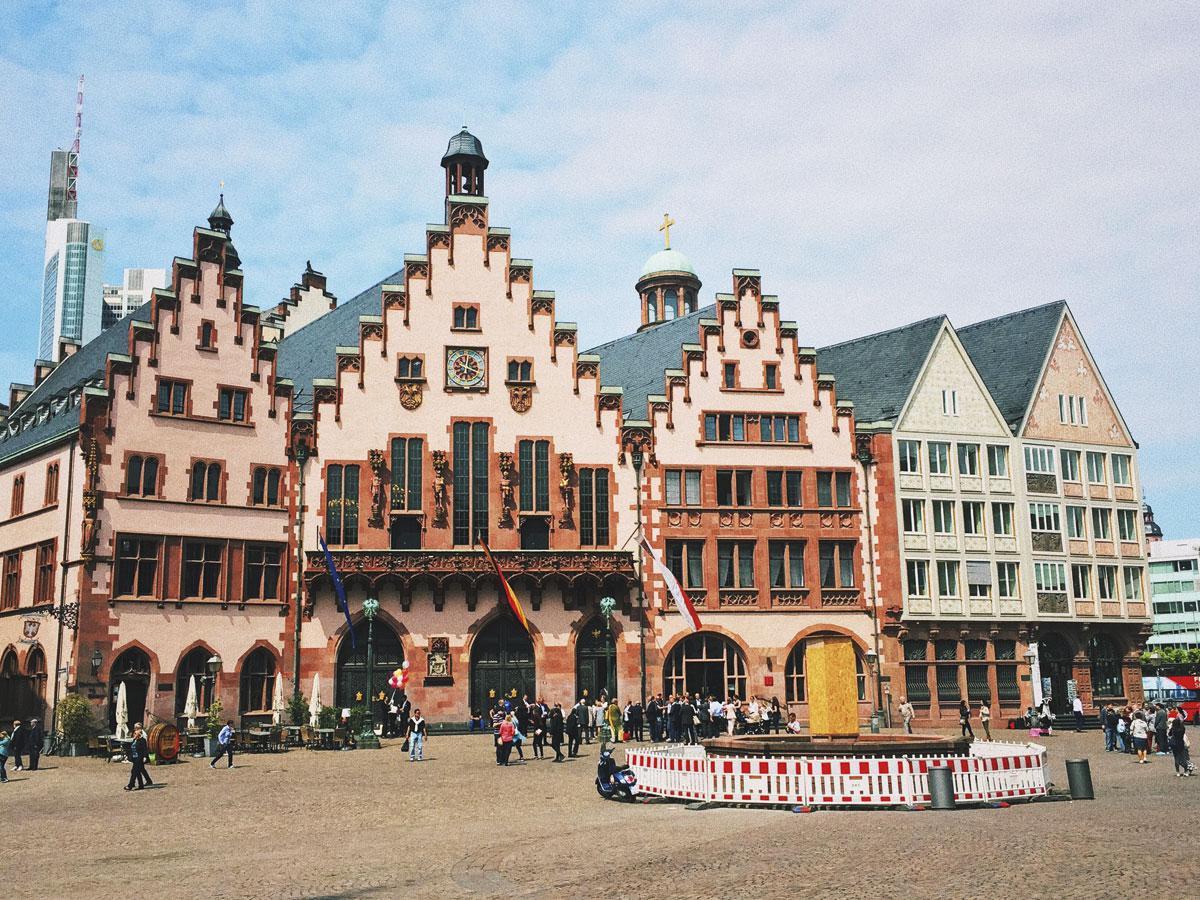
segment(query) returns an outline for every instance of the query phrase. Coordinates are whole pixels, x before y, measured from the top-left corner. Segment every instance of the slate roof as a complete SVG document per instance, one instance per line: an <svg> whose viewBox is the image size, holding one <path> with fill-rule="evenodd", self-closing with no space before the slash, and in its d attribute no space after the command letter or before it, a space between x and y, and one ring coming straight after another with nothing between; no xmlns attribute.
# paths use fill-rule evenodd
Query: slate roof
<svg viewBox="0 0 1200 900"><path fill-rule="evenodd" d="M987 320L957 330L958 335L1004 418L1015 429L1022 422L1035 394L1048 353L1057 335L1060 322L1066 307L1065 300L1050 303Z"/></svg>
<svg viewBox="0 0 1200 900"><path fill-rule="evenodd" d="M130 322L134 320L146 322L150 320L150 303L146 303L117 322L57 365L25 400L10 412L7 422L0 426L0 462L6 461L28 449L71 433L79 426L78 403L67 402L72 391L102 378L108 353L127 354ZM32 422L19 427L31 415Z"/></svg>
<svg viewBox="0 0 1200 900"><path fill-rule="evenodd" d="M277 358L277 372L279 377L288 378L294 382L294 409L298 412L310 412L312 408L312 380L319 378L334 378L336 374L335 348L339 346L357 346L359 342L359 317L365 315L380 315L382 311L382 285L403 283L405 272L401 269L381 280L369 288L295 332L284 337L279 346Z"/></svg>
<svg viewBox="0 0 1200 900"><path fill-rule="evenodd" d="M450 138L447 149L442 159L444 161L458 155L477 157L487 162L480 140L468 131L465 125L461 131Z"/></svg>
<svg viewBox="0 0 1200 900"><path fill-rule="evenodd" d="M817 349L817 372L836 376L836 397L852 401L855 406L855 421L861 423L895 420L899 415L926 360L933 342L946 317L940 315L894 329Z"/></svg>
<svg viewBox="0 0 1200 900"><path fill-rule="evenodd" d="M643 420L648 417L647 398L650 394L665 394L665 369L684 368L682 346L686 343L699 343L699 319L716 317L716 305L710 305L692 313L598 346L583 352L598 355L601 360L600 376L602 386L624 388L622 410L625 419Z"/></svg>

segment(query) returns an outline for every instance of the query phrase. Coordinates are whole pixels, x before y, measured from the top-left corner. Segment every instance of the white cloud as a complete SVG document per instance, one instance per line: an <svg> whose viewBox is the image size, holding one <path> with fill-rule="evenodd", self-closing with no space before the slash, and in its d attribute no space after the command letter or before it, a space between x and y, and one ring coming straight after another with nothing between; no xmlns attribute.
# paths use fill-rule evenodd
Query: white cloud
<svg viewBox="0 0 1200 900"><path fill-rule="evenodd" d="M660 238L654 229L664 209L677 218L676 243L695 259L707 292L727 289L731 267L756 265L813 344L945 312L958 324L1058 298L1068 298L1143 449L1144 482L1158 510L1200 534L1200 516L1174 499L1179 461L1200 462L1200 436L1154 399L1200 383L1192 335L1200 273L1196 220L1200 18L1186 5L1016 7L999 12L961 5L690 7L670 15L665 7L625 4L590 18L552 6L368 4L349 7L299 3L284 20L262 1L198 18L194 6L158 4L149 18L132 17L123 4L91 4L83 21L7 22L0 37L0 129L18 137L0 179L0 258L9 281L8 304L36 303L47 150L70 139L71 93L76 69L87 71L82 209L108 226L112 266L161 263L188 247L190 227L206 215L224 178L252 298L265 303L284 294L310 256L344 298L394 270L402 254L422 247L421 223L440 217L440 152L464 115L489 152L493 222L514 227L514 251L535 258L538 283L558 291L561 316L579 320L585 344L610 339L634 324L633 278ZM34 346L28 322L5 337L8 354ZM3 373L27 381L27 365Z"/></svg>

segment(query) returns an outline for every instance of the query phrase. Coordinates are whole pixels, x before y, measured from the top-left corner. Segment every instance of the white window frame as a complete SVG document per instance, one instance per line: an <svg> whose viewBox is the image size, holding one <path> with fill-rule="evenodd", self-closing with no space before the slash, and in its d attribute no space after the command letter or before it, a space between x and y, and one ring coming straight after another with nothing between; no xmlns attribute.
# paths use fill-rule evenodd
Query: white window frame
<svg viewBox="0 0 1200 900"><path fill-rule="evenodd" d="M921 559L906 561L906 586L909 597L923 598L928 599L930 595L929 590L929 561Z"/></svg>
<svg viewBox="0 0 1200 900"><path fill-rule="evenodd" d="M898 442L898 459L899 471L903 474L921 474L921 441L903 439Z"/></svg>
<svg viewBox="0 0 1200 900"><path fill-rule="evenodd" d="M942 406L944 415L956 417L959 416L959 407L957 389L942 389Z"/></svg>
<svg viewBox="0 0 1200 900"><path fill-rule="evenodd" d="M1034 562L1035 576L1035 588L1040 593L1067 593L1067 584L1065 566L1063 562Z"/></svg>
<svg viewBox="0 0 1200 900"><path fill-rule="evenodd" d="M1042 445L1024 445L1024 452L1026 472L1030 474L1047 474L1056 475L1054 453L1054 447Z"/></svg>
<svg viewBox="0 0 1200 900"><path fill-rule="evenodd" d="M1086 564L1071 564L1072 594L1078 600L1089 600L1091 596L1091 566ZM1080 576L1082 576L1082 591L1081 587Z"/></svg>
<svg viewBox="0 0 1200 900"><path fill-rule="evenodd" d="M992 502L992 526L994 535L1010 537L1014 535L1013 524L1014 504L1010 502Z"/></svg>
<svg viewBox="0 0 1200 900"><path fill-rule="evenodd" d="M1009 477L1010 472L1009 463L1009 447L1005 445L998 445L990 444L987 446L988 454L988 460L989 476L998 478ZM996 471L998 462L1002 464L1000 471Z"/></svg>
<svg viewBox="0 0 1200 900"><path fill-rule="evenodd" d="M930 475L951 475L950 458L950 442L930 441L927 442L929 469ZM935 469L935 448L939 451L937 461L940 465Z"/></svg>
<svg viewBox="0 0 1200 900"><path fill-rule="evenodd" d="M1069 539L1080 540L1087 540L1088 533L1087 516L1087 511L1085 507L1069 505L1066 509L1067 527L1067 535Z"/></svg>
<svg viewBox="0 0 1200 900"><path fill-rule="evenodd" d="M1016 599L1020 597L1019 563L1006 561L997 563L997 596L1001 599Z"/></svg>
<svg viewBox="0 0 1200 900"><path fill-rule="evenodd" d="M1086 456L1086 465L1089 484L1107 484L1107 465L1106 458L1107 454L1097 451L1087 451ZM1098 459L1099 473L1099 478L1096 478L1093 469L1093 461Z"/></svg>
<svg viewBox="0 0 1200 900"><path fill-rule="evenodd" d="M1054 533L1061 534L1061 525L1059 504L1043 502L1029 502L1030 523L1031 531L1038 533Z"/></svg>
<svg viewBox="0 0 1200 900"><path fill-rule="evenodd" d="M959 467L959 474L973 477L980 475L979 458L979 445L972 443L959 443L957 447L957 459ZM965 461L969 465L964 465Z"/></svg>
<svg viewBox="0 0 1200 900"><path fill-rule="evenodd" d="M1077 450L1063 449L1060 452L1060 463L1062 471L1062 477L1064 481L1075 483L1082 483L1081 473L1082 469L1081 452Z"/></svg>
<svg viewBox="0 0 1200 900"><path fill-rule="evenodd" d="M925 500L904 498L902 502L903 524L905 534L926 534L924 516ZM910 515L910 510L915 510L915 517ZM910 518L915 520L910 522Z"/></svg>
<svg viewBox="0 0 1200 900"><path fill-rule="evenodd" d="M1144 597L1144 592L1142 568L1138 566L1124 566L1122 574L1122 584L1124 596L1127 601L1141 601ZM1131 582L1131 575L1134 577Z"/></svg>
<svg viewBox="0 0 1200 900"><path fill-rule="evenodd" d="M1119 454L1115 453L1111 455L1111 468L1113 485L1128 487L1132 486L1132 457L1128 454Z"/></svg>
<svg viewBox="0 0 1200 900"><path fill-rule="evenodd" d="M1111 510L1106 507L1093 507L1091 511L1091 523L1094 541L1112 541L1112 521Z"/></svg>
<svg viewBox="0 0 1200 900"><path fill-rule="evenodd" d="M961 597L961 581L959 569L959 562L955 560L937 560L938 596L942 598L954 598Z"/></svg>
<svg viewBox="0 0 1200 900"><path fill-rule="evenodd" d="M1097 598L1102 601L1114 601L1119 600L1118 592L1119 588L1117 580L1117 566L1107 565L1097 565L1096 573ZM1110 576L1111 580L1107 580L1105 576Z"/></svg>
<svg viewBox="0 0 1200 900"><path fill-rule="evenodd" d="M962 527L964 535L981 536L986 536L986 516L983 501L964 501L962 503ZM977 515L969 517L968 510L974 510Z"/></svg>
<svg viewBox="0 0 1200 900"><path fill-rule="evenodd" d="M955 502L950 500L932 500L932 506L933 526L935 534L955 534ZM949 518L948 529L945 528L947 510Z"/></svg>
<svg viewBox="0 0 1200 900"><path fill-rule="evenodd" d="M1137 515L1135 510L1122 508L1117 510L1117 527L1119 540L1126 543L1138 543ZM1125 526L1127 522L1130 524L1128 530ZM1129 536L1126 535L1128 531Z"/></svg>

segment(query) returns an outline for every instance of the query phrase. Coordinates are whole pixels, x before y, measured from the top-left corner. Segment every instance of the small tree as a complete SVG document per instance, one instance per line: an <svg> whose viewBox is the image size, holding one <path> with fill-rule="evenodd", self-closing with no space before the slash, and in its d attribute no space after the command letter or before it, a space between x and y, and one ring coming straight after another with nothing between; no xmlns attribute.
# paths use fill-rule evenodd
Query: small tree
<svg viewBox="0 0 1200 900"><path fill-rule="evenodd" d="M307 699L300 693L298 692L293 694L288 703L288 711L290 719L292 725L299 726L308 724L309 713Z"/></svg>
<svg viewBox="0 0 1200 900"><path fill-rule="evenodd" d="M321 729L331 729L337 726L339 713L337 709L331 706L322 706L318 714L318 724Z"/></svg>
<svg viewBox="0 0 1200 900"><path fill-rule="evenodd" d="M90 701L76 693L69 693L58 704L58 728L68 743L85 743L94 731L93 709Z"/></svg>
<svg viewBox="0 0 1200 900"><path fill-rule="evenodd" d="M208 710L207 721L207 729L210 737L216 738L224 724L223 719L223 707L220 699L214 699L210 705Z"/></svg>

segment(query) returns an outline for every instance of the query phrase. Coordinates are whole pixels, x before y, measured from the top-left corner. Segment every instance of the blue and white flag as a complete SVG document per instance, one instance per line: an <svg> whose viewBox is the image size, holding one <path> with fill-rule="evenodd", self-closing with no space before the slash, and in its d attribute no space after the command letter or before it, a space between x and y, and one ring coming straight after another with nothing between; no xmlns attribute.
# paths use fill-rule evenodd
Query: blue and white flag
<svg viewBox="0 0 1200 900"><path fill-rule="evenodd" d="M356 641L355 632L349 611L344 585L335 565L334 559L318 528L318 541L325 558L327 569L333 584L338 608L344 613L349 631L352 649L356 649Z"/></svg>

